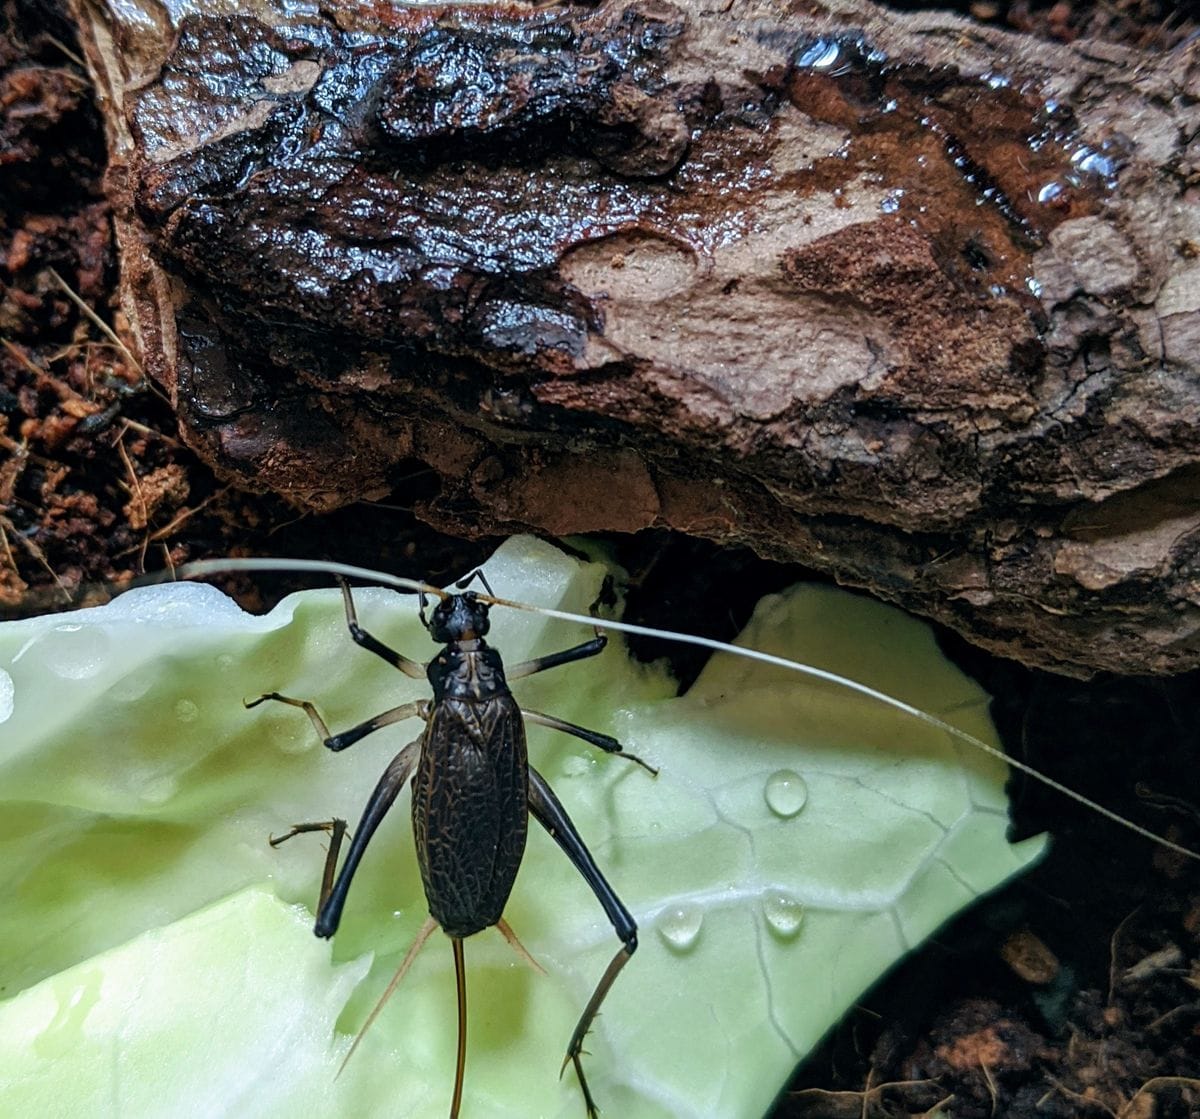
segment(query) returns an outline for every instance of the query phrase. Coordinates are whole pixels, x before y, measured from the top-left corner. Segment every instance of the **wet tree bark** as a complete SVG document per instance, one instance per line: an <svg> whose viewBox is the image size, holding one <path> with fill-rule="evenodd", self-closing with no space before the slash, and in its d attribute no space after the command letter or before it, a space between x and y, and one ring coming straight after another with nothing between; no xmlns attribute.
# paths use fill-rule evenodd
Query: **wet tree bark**
<svg viewBox="0 0 1200 1119"><path fill-rule="evenodd" d="M226 475L316 509L393 494L437 526L468 534L529 530L560 533L668 526L807 564L942 621L1001 654L1070 673L1176 671L1200 665L1200 241L1197 44L1152 60L1100 43L1053 46L935 14L895 15L863 1L617 0L591 7L228 4L173 25L165 5L73 0L107 119L125 314L151 374L174 396L184 437Z"/></svg>

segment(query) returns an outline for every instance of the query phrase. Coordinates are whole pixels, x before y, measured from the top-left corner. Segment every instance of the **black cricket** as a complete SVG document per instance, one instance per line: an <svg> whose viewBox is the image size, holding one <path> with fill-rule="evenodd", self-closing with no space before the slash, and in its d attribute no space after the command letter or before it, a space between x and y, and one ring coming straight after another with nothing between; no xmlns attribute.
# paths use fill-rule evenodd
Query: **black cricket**
<svg viewBox="0 0 1200 1119"><path fill-rule="evenodd" d="M443 650L425 666L389 648L359 625L349 584L339 579L352 640L412 678L428 677L434 699L406 702L335 736L312 703L272 692L247 703L248 708L269 700L303 708L328 749L339 752L380 728L414 716L425 720L425 730L392 759L369 799L340 871L334 877L345 821L299 824L271 844L278 844L302 832L329 831L331 838L314 931L318 937L331 938L338 928L352 878L375 831L407 781L412 777L412 815L417 855L430 915L399 971L364 1027L365 1032L433 929L440 926L451 939L454 953L459 1017L456 1078L449 1117L459 1114L465 1067L466 1037L463 939L494 925L514 944L518 942L502 916L525 849L529 813L550 833L592 889L622 943L590 997L572 1034L563 1064L573 1063L590 1119L598 1114L581 1063L583 1041L612 984L637 947L637 925L603 875L549 784L528 762L524 720L558 730L657 772L611 737L541 713L520 708L507 682L600 654L608 642L602 633L577 646L517 664L506 672L499 652L483 640L489 628L489 602L466 588L475 578L494 597L480 570L456 584L461 593L434 592L443 595L427 620L425 592L421 593L420 621Z"/></svg>

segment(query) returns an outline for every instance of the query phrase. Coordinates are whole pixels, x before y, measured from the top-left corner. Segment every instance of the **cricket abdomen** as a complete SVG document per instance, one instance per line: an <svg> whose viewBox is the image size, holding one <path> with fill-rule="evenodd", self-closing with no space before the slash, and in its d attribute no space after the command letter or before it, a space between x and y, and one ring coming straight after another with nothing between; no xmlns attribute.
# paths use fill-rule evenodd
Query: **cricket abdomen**
<svg viewBox="0 0 1200 1119"><path fill-rule="evenodd" d="M525 849L528 814L528 775L525 732L519 708L506 688L486 699L444 698L436 704L429 719L413 784L413 820L417 854L430 913L449 936L462 939L495 924L503 913Z"/></svg>

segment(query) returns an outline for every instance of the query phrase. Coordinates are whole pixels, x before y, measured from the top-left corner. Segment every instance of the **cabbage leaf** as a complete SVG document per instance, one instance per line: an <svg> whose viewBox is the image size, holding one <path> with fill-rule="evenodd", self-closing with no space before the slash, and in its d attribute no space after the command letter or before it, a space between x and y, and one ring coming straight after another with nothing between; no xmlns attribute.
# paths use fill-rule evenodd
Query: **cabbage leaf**
<svg viewBox="0 0 1200 1119"><path fill-rule="evenodd" d="M0 944L0 1114L93 1116L444 1117L449 1109L456 1036L453 966L447 940L436 933L339 1078L339 1063L426 916L404 794L373 840L332 944L310 933L325 847L317 834L267 846L293 823L357 816L388 760L422 728L416 720L380 731L337 756L323 749L303 712L273 703L246 710L241 701L272 689L316 701L335 732L429 691L350 642L336 589L291 596L264 617L249 616L211 586L174 584L127 592L106 607L0 625ZM874 980L958 910L1035 859L1043 842L1006 843L1005 766L937 731L846 691L752 662L718 654L683 697L661 668L633 663L617 640L599 657L517 682L521 704L612 734L661 771L658 777L557 732L530 727L530 751L641 928L640 946L610 995L587 1043L589 1081L602 1110L631 1119L762 1116L800 1059ZM492 929L467 941L469 1028L464 1117L583 1117L575 1077L558 1073L575 1018L619 943L586 885L547 835L531 824L529 848L505 917L548 974L533 972ZM985 693L940 656L928 627L891 608L825 586L801 586L762 601L740 642L848 674L994 742ZM506 543L485 567L497 594L586 613L609 570L523 537ZM434 652L409 597L369 587L355 591L361 623L393 647L424 660ZM496 607L490 639L510 664L587 638L571 625Z"/></svg>

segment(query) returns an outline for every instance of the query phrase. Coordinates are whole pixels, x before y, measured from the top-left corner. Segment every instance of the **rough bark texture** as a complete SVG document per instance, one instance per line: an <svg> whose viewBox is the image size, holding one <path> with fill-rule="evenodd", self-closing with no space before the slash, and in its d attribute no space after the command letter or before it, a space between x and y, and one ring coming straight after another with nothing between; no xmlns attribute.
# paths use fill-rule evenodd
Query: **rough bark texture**
<svg viewBox="0 0 1200 1119"><path fill-rule="evenodd" d="M1060 671L1162 672L1200 666L1200 241L1197 44L1153 61L1098 42L1053 46L930 13L902 16L862 3L618 0L591 9L217 3L173 26L165 5L75 1L87 54L104 95L126 314L153 376L173 394L186 438L224 473L317 510L391 493L415 469L435 472L417 503L421 517L455 532L632 530L663 525L806 563L951 625L990 649Z"/></svg>

